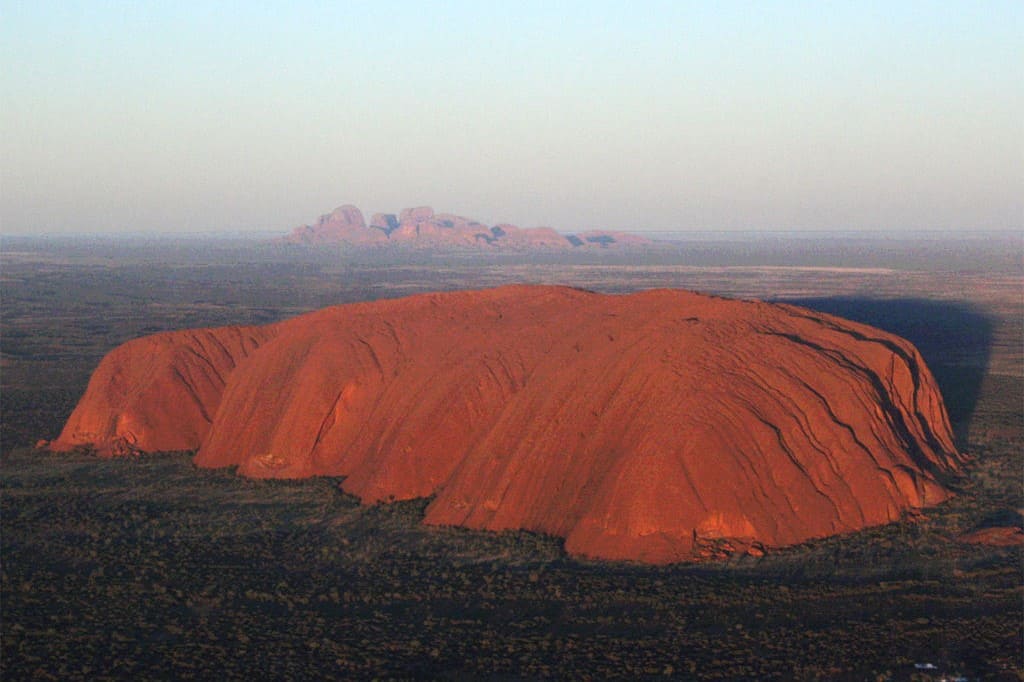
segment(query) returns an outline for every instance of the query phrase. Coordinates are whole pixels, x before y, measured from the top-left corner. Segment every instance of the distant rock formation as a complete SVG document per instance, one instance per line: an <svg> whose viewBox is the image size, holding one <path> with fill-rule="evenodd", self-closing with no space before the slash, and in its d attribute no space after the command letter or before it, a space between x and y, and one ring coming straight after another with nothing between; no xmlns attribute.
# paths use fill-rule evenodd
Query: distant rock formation
<svg viewBox="0 0 1024 682"><path fill-rule="evenodd" d="M435 214L431 207L406 208L399 215L380 213L372 215L369 225L365 223L362 212L354 206L346 205L320 217L314 225L305 225L295 228L290 235L281 238L279 242L298 244L346 244L354 246L380 246L397 245L423 249L452 248L530 250L530 249L569 250L576 248L601 248L648 245L653 242L639 235L619 232L595 231L572 235L563 235L550 228L544 227L522 229L514 225L504 224L491 227L470 219L450 214Z"/></svg>
<svg viewBox="0 0 1024 682"><path fill-rule="evenodd" d="M241 474L254 477L345 476L342 488L368 502L433 496L424 522L489 530L524 529L558 535L572 555L660 563L694 560L731 549L754 552L897 520L907 510L936 504L951 496L943 483L961 468L942 398L920 355L908 341L864 325L792 306L730 300L668 289L616 296L559 287L513 286L488 290L426 295L333 307L268 326L165 333L128 342L105 357L53 449L93 447L105 454L196 448L199 467L237 466Z"/></svg>
<svg viewBox="0 0 1024 682"><path fill-rule="evenodd" d="M295 229L285 240L297 243L331 243L350 240L354 238L358 239L360 243L373 243L380 236L367 229L362 213L356 206L346 205L336 209L329 214L321 216L315 225L305 225Z"/></svg>

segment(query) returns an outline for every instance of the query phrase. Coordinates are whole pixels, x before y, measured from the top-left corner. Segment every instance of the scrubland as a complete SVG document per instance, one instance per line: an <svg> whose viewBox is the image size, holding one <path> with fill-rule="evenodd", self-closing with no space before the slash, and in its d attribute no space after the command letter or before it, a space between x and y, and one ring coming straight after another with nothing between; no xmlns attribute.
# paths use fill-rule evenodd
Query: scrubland
<svg viewBox="0 0 1024 682"><path fill-rule="evenodd" d="M221 242L204 246L26 242L3 243L0 277L2 374L1 671L5 679L252 678L588 679L669 677L707 679L937 679L941 674L1012 680L1022 676L1022 548L967 544L958 539L977 528L1020 525L1024 406L1022 274L1004 261L917 262L906 268L841 254L788 266L735 249L646 258L614 255L574 260L419 256L416 262L393 262ZM916 343L940 382L962 449L973 457L952 501L901 522L753 557L735 554L707 564L657 568L567 559L554 539L526 533L489 534L419 525L426 500L365 507L339 491L335 480L250 481L227 470L197 470L187 452L114 460L33 450L35 439L55 437L101 356L123 340L164 329L268 322L335 303L509 282L559 283L613 292L664 286L795 302L881 326Z"/></svg>

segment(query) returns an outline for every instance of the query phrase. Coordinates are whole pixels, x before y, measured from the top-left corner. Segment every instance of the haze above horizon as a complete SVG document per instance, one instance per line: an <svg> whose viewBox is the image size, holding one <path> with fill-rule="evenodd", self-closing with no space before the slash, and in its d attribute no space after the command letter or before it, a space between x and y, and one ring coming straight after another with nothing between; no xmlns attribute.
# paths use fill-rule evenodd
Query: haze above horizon
<svg viewBox="0 0 1024 682"><path fill-rule="evenodd" d="M342 3L4 3L0 28L0 131L0 233L191 233L209 231L285 231L349 202L368 214L424 204L494 224L548 225L566 232L593 229L678 232L718 230L1024 230L1024 4L1016 2L780 3L611 2L427 3L379 1Z"/></svg>

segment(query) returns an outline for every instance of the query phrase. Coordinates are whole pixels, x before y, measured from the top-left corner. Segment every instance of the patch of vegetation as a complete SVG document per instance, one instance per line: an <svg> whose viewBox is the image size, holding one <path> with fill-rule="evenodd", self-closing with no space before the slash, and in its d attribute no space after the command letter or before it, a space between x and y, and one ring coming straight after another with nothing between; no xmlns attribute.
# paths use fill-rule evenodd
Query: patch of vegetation
<svg viewBox="0 0 1024 682"><path fill-rule="evenodd" d="M5 678L82 676L151 678L262 675L273 677L575 677L582 669L595 678L673 675L706 679L896 676L923 659L972 675L995 676L1020 668L1021 607L1020 550L956 545L946 535L960 510L937 510L925 523L899 524L755 558L745 557L714 565L659 568L568 560L555 540L527 533L487 533L420 526L425 500L364 506L339 491L336 480L253 481L226 470L197 470L187 453L110 460L16 449L3 461L2 521L3 672Z"/></svg>

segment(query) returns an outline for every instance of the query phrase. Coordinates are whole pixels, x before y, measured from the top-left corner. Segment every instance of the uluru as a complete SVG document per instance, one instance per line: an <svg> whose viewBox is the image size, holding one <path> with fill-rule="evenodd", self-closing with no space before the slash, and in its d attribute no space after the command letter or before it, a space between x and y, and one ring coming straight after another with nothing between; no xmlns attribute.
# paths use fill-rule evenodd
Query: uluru
<svg viewBox="0 0 1024 682"><path fill-rule="evenodd" d="M236 467L241 475L264 478L343 477L342 488L367 503L429 497L424 523L493 530L523 529L564 537L566 551L575 556L662 564L700 559L717 542L760 551L895 521L909 510L936 505L950 497L949 483L962 467L939 389L917 350L902 338L865 325L790 305L732 300L674 289L610 295L563 287L522 285L340 305L262 327L227 327L162 333L129 341L105 356L52 449L92 448L106 455L193 449L199 467Z"/></svg>

